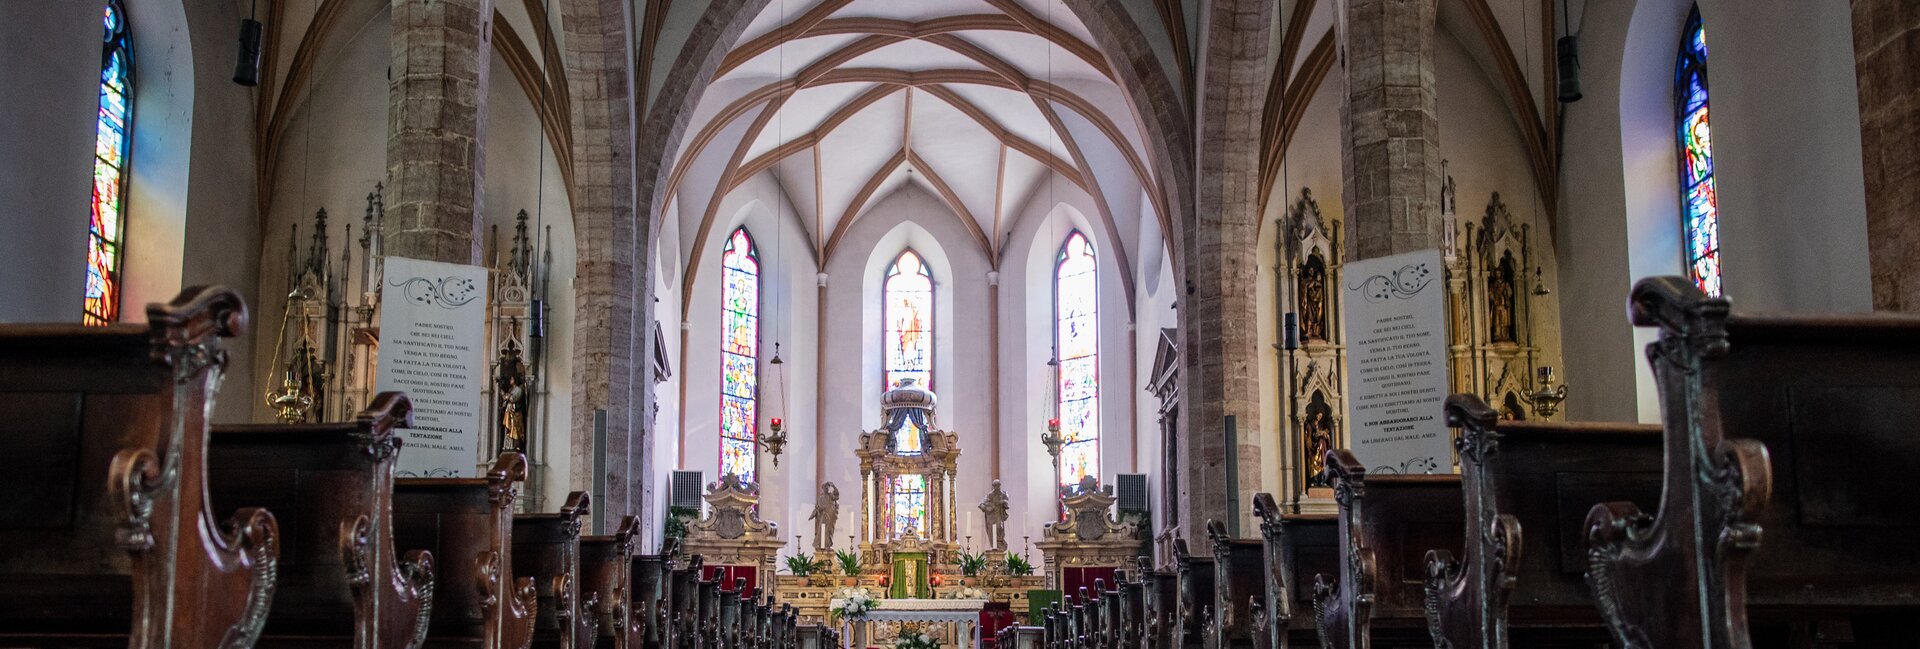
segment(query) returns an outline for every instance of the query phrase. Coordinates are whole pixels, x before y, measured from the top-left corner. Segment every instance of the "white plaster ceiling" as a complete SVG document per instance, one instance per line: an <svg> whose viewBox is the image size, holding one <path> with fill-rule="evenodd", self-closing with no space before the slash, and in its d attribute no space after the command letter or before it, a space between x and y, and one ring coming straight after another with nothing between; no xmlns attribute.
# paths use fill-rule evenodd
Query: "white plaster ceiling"
<svg viewBox="0 0 1920 649"><path fill-rule="evenodd" d="M753 21L702 96L669 179L673 212L695 263L715 230L721 202L753 174L771 174L808 231L821 262L832 256L835 236L891 192L911 182L946 202L995 265L1023 207L1050 174L1059 174L1065 187L1079 186L1098 208L1106 239L1123 243L1118 259L1138 257L1138 245L1163 246L1155 227L1150 241L1142 239L1141 218L1159 218L1158 190L1135 113L1075 15L1055 0L776 0Z"/></svg>

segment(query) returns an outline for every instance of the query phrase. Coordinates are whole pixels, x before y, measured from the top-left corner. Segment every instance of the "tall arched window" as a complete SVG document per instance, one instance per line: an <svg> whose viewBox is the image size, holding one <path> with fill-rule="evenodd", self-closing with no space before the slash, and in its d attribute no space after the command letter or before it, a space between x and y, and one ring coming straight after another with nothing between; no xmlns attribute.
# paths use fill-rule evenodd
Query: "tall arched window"
<svg viewBox="0 0 1920 649"><path fill-rule="evenodd" d="M758 335L758 309L760 298L760 266L753 240L745 227L735 230L726 243L721 259L723 267L723 355L720 433L721 437L721 473L738 475L745 482L756 482Z"/></svg>
<svg viewBox="0 0 1920 649"><path fill-rule="evenodd" d="M121 288L121 266L124 225L124 192L130 140L131 110L131 48L126 14L119 0L109 0L104 4L103 41L91 200L83 321L91 325L102 325L117 321Z"/></svg>
<svg viewBox="0 0 1920 649"><path fill-rule="evenodd" d="M930 272L922 258L909 248L900 253L888 270L883 285L884 355L883 390L889 389L905 379L915 379L920 386L931 390L932 367L934 355L933 298L934 287ZM910 419L895 436L896 451L903 454L916 454L922 451L922 431Z"/></svg>
<svg viewBox="0 0 1920 649"><path fill-rule="evenodd" d="M1680 157L1684 237L1689 275L1704 292L1716 296L1721 294L1721 262L1718 235L1718 210L1708 112L1709 101L1707 55L1704 28L1697 5L1691 12L1685 27L1677 60L1675 101L1678 124L1677 129Z"/></svg>
<svg viewBox="0 0 1920 649"><path fill-rule="evenodd" d="M1099 453L1099 407L1097 293L1097 266L1094 248L1088 239L1076 230L1068 236L1058 255L1055 282L1055 344L1058 357L1058 411L1061 435L1066 439L1060 457L1062 486L1075 486L1085 476L1100 476Z"/></svg>

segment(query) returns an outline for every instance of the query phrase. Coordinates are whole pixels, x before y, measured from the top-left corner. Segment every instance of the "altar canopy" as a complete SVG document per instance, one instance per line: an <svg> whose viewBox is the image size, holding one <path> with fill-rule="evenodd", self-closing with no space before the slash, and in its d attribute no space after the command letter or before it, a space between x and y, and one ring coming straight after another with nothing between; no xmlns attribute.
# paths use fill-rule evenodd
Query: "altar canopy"
<svg viewBox="0 0 1920 649"><path fill-rule="evenodd" d="M895 596L927 592L928 568L953 562L959 549L956 539L958 509L953 496L959 449L955 433L938 429L937 397L912 376L905 376L881 397L883 427L861 435L858 451L863 485L860 551L864 564L874 569L898 573L902 568L896 557L918 556L918 585L906 590L894 587Z"/></svg>

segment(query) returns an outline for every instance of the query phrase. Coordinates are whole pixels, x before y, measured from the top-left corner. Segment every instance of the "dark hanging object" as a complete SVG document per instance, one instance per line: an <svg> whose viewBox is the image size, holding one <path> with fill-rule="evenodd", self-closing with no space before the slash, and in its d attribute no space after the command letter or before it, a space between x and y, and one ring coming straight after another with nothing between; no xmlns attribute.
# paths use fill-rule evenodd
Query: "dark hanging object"
<svg viewBox="0 0 1920 649"><path fill-rule="evenodd" d="M237 59L233 81L242 86L253 87L258 85L262 47L262 23L251 18L243 19L240 31Z"/></svg>
<svg viewBox="0 0 1920 649"><path fill-rule="evenodd" d="M1576 102L1583 97L1579 75L1580 68L1577 36L1569 35L1557 39L1558 67L1558 101L1565 103Z"/></svg>

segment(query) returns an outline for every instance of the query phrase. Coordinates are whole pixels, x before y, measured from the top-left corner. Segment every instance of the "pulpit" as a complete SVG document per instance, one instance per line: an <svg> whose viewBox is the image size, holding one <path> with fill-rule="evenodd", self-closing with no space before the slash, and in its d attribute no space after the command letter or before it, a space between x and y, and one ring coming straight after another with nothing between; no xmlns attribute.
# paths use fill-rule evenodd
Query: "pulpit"
<svg viewBox="0 0 1920 649"><path fill-rule="evenodd" d="M704 560L704 577L724 579L723 583L733 584L735 579L746 579L748 588L763 587L772 591L775 558L785 542L781 540L777 523L763 521L758 513L760 494L757 484L742 482L737 475L728 474L709 486L704 498L707 504L703 517L689 526L683 545L686 555L700 555Z"/></svg>
<svg viewBox="0 0 1920 649"><path fill-rule="evenodd" d="M1082 586L1092 589L1096 581L1103 579L1109 584L1115 583L1114 570L1135 566L1145 550L1134 523L1118 521L1113 514L1116 499L1112 486L1100 486L1096 479L1089 475L1060 499L1067 516L1063 520L1047 524L1043 529L1043 539L1034 545L1043 553L1045 570L1050 582L1067 593L1077 593Z"/></svg>
<svg viewBox="0 0 1920 649"><path fill-rule="evenodd" d="M869 568L902 569L895 556L918 561L920 582L927 580L927 568L954 562L958 551L953 483L961 450L954 433L937 429L937 398L909 377L881 396L884 426L861 435L858 451L862 480L862 518L860 532L860 553ZM927 592L923 583L918 592Z"/></svg>

